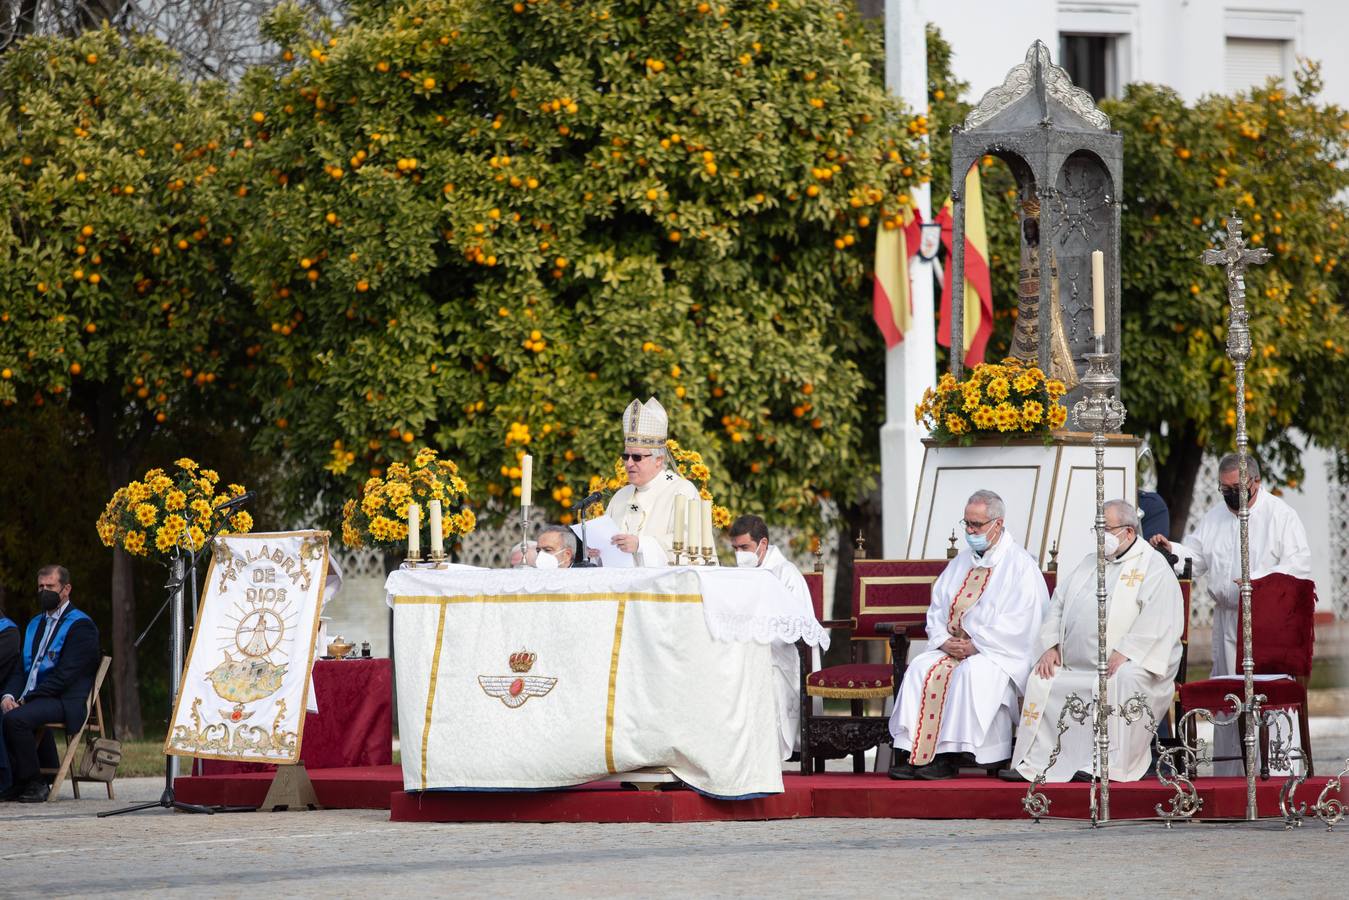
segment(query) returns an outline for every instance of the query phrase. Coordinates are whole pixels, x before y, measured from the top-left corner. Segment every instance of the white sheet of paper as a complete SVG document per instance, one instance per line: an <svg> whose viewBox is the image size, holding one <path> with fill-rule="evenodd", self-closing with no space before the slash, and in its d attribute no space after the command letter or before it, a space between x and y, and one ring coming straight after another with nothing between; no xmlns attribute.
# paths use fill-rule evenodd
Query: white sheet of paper
<svg viewBox="0 0 1349 900"><path fill-rule="evenodd" d="M587 546L600 551L600 562L602 566L615 568L626 567L634 567L635 563L633 555L623 551L611 543L611 538L619 533L617 525L611 517L604 515L595 519L587 520L585 524ZM581 524L569 526L579 538L581 534Z"/></svg>

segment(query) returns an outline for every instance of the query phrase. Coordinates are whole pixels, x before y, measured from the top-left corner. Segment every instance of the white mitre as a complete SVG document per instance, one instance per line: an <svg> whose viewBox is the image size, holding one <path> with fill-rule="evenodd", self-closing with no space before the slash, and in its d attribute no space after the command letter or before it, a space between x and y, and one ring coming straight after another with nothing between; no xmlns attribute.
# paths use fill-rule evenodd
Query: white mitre
<svg viewBox="0 0 1349 900"><path fill-rule="evenodd" d="M623 417L624 445L658 449L664 448L668 435L668 416L662 405L652 396L644 405L639 399L635 399L628 405Z"/></svg>

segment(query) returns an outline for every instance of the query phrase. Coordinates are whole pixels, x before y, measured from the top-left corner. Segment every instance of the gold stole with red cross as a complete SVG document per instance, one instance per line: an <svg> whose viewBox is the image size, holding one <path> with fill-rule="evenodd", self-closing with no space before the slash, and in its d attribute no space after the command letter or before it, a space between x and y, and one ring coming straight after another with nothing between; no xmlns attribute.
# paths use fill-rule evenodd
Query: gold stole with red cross
<svg viewBox="0 0 1349 900"><path fill-rule="evenodd" d="M924 681L910 764L917 766L925 765L933 759L936 751L946 696L952 673L962 661L944 654L927 674ZM964 614L979 600L987 584L991 569L976 566L969 571L953 599L948 622L948 633L957 639L967 637L961 626Z"/></svg>

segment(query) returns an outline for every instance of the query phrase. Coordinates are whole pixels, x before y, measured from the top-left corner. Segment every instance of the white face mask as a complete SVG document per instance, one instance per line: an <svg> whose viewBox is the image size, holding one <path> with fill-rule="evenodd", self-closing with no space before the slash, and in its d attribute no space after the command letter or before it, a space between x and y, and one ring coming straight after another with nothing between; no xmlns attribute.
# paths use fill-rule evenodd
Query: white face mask
<svg viewBox="0 0 1349 900"><path fill-rule="evenodd" d="M534 566L538 569L555 569L559 568L559 562L553 554L547 551L541 550L537 553Z"/></svg>
<svg viewBox="0 0 1349 900"><path fill-rule="evenodd" d="M1107 558L1113 558L1119 549L1120 543L1119 538L1112 532L1106 531L1104 535L1104 553Z"/></svg>
<svg viewBox="0 0 1349 900"><path fill-rule="evenodd" d="M757 567L759 564L758 554L753 551L737 550L735 553L736 563L738 567Z"/></svg>

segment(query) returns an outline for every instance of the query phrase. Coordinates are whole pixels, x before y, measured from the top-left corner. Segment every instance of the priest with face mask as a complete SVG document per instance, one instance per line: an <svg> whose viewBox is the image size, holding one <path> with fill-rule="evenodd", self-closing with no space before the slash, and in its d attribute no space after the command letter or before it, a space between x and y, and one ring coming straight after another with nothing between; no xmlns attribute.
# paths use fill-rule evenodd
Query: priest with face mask
<svg viewBox="0 0 1349 900"><path fill-rule="evenodd" d="M990 769L1009 760L1019 698L1035 658L1032 653L1049 593L1037 562L1006 529L1004 501L994 491L978 490L967 500L962 521L968 547L953 558L933 585L926 624L929 649L914 658L905 673L889 724L897 759L889 774L891 778L933 780L955 777L961 764L969 761Z"/></svg>
<svg viewBox="0 0 1349 900"><path fill-rule="evenodd" d="M812 604L809 589L800 571L775 545L769 543L768 529L763 519L754 515L742 515L732 523L728 532L738 567L762 569L771 573L808 609ZM774 682L779 710L780 735L783 758L788 758L800 746L800 657L794 645L775 642L771 645L774 670ZM812 670L820 667L819 647L812 647ZM818 713L822 713L822 698L814 698Z"/></svg>
<svg viewBox="0 0 1349 900"><path fill-rule="evenodd" d="M660 403L653 396L644 404L635 398L623 415L624 445L622 459L629 483L616 492L607 506L606 514L614 521L618 532L611 540L622 551L633 555L635 565L650 567L673 565L675 560L673 551L676 498L700 499L698 488L671 469L666 443L668 436L668 416Z"/></svg>
<svg viewBox="0 0 1349 900"><path fill-rule="evenodd" d="M1111 500L1104 506L1107 609L1108 701L1118 713L1110 718L1110 780L1133 781L1144 776L1151 762L1151 723L1146 715L1127 725L1118 714L1121 705L1140 694L1156 722L1163 718L1172 699L1182 650L1183 602L1179 584L1165 558L1139 537L1139 521L1133 506L1122 500ZM1058 758L1046 772L1058 735L1059 715L1070 694L1089 702L1096 694L1099 635L1097 591L1097 553L1087 554L1066 579L1059 582L1038 637L1038 659L1026 688L1011 769L998 773L1007 781L1032 780L1043 771L1047 781L1090 780L1095 764L1091 720L1082 725L1068 719Z"/></svg>
<svg viewBox="0 0 1349 900"><path fill-rule="evenodd" d="M1155 535L1151 542L1179 557L1176 570L1180 572L1186 558L1193 559L1193 575L1205 577L1206 589L1214 604L1212 677L1238 674L1237 626L1240 596L1239 487L1239 456L1232 452L1219 461L1219 487L1224 503L1211 508L1181 542L1173 542ZM1294 510L1280 498L1262 490L1258 464L1249 454L1246 459L1249 520L1249 564L1251 580L1276 572L1308 580L1312 579L1310 550L1306 530ZM1215 732L1215 756L1232 756L1240 754L1236 725L1219 726ZM1216 774L1239 774L1240 762L1215 764Z"/></svg>

